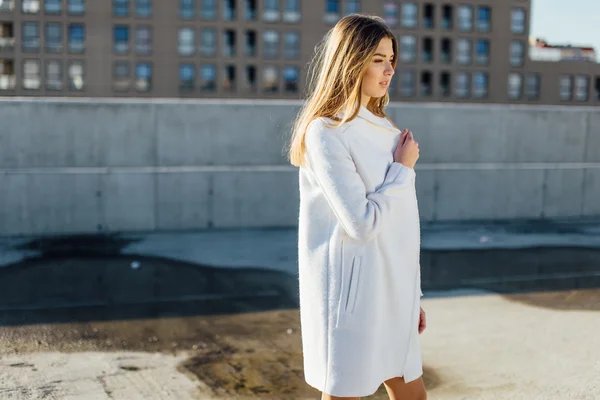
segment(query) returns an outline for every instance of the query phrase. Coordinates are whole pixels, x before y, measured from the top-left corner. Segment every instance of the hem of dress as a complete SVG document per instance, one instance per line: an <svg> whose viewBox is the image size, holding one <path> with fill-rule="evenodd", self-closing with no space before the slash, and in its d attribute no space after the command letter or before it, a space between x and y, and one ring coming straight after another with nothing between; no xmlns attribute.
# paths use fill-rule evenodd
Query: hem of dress
<svg viewBox="0 0 600 400"><path fill-rule="evenodd" d="M325 390L322 385L312 383L307 379L304 380L308 385L321 392L336 397L367 397L372 395L376 393L380 386L386 381L395 378L405 378L405 383L409 383L413 381L418 379L423 376L422 370L420 373L413 377L406 379L404 375L394 374L388 377L381 380L381 381L374 389L356 394L354 393L350 394L344 393L330 393Z"/></svg>

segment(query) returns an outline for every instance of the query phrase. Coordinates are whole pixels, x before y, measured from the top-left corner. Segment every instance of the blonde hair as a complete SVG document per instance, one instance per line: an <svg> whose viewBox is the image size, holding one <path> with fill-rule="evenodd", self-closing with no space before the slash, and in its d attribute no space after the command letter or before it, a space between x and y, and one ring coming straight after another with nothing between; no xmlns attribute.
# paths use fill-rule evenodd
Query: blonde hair
<svg viewBox="0 0 600 400"><path fill-rule="evenodd" d="M397 55L398 46L396 39L381 17L352 14L343 18L329 31L318 45L308 73L308 96L294 123L288 151L288 157L291 164L300 167L304 162L305 146L304 137L309 124L316 118L327 117L336 122L334 126L338 126L355 118L359 112L362 95L362 78L381 40L385 38L392 39L394 54ZM386 116L384 110L390 99L387 92L383 97L370 99L367 108L377 116ZM392 65L396 68L397 56L395 56ZM339 113L343 113L343 118L338 118Z"/></svg>

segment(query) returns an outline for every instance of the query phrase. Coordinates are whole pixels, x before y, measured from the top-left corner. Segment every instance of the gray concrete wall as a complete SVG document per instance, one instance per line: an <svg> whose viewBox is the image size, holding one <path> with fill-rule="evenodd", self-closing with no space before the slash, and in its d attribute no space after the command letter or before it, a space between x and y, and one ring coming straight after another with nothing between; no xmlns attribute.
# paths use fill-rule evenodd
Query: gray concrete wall
<svg viewBox="0 0 600 400"><path fill-rule="evenodd" d="M298 205L297 170L287 164L283 149L291 123L300 103L292 101L211 100L160 100L0 99L0 235L186 230L212 228L287 227L296 225ZM419 140L422 153L417 169L417 180L422 218L426 221L491 220L600 217L600 113L597 108L426 104L398 104L390 105L389 113L401 127L409 127Z"/></svg>

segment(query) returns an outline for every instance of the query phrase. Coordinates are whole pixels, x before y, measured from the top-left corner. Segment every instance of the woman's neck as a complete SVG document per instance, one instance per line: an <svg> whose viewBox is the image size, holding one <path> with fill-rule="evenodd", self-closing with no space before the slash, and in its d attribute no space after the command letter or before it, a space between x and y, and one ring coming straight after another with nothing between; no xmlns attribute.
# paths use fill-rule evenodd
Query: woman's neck
<svg viewBox="0 0 600 400"><path fill-rule="evenodd" d="M362 95L361 101L361 105L365 107L365 108L369 108L367 106L371 99L369 96Z"/></svg>

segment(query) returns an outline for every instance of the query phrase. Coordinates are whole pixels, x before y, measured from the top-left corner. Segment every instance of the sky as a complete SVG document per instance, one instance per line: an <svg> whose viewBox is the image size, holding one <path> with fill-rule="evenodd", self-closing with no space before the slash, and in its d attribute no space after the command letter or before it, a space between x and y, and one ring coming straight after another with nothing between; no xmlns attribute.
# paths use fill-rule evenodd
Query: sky
<svg viewBox="0 0 600 400"><path fill-rule="evenodd" d="M569 44L595 47L596 51L600 56L600 0L532 0L530 36L543 38L551 44Z"/></svg>

